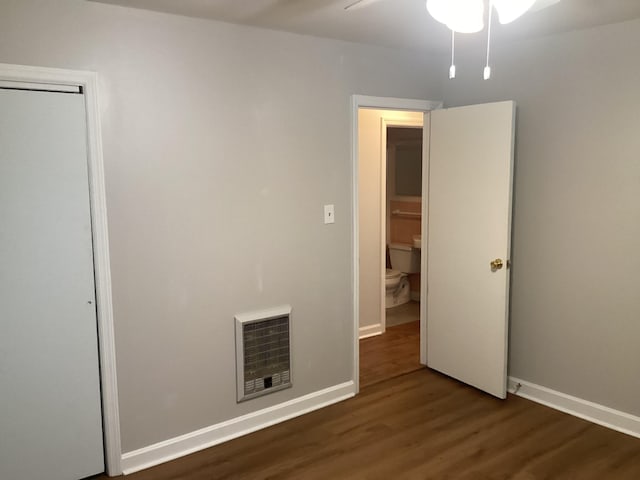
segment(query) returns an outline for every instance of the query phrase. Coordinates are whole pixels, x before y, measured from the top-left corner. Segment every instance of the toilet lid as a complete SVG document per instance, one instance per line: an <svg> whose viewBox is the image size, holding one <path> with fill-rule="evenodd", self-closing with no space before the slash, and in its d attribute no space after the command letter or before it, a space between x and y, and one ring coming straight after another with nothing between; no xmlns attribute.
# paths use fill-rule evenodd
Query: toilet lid
<svg viewBox="0 0 640 480"><path fill-rule="evenodd" d="M388 279L392 279L397 278L401 276L402 272L401 272L397 270L390 269L386 269L386 273L385 278Z"/></svg>

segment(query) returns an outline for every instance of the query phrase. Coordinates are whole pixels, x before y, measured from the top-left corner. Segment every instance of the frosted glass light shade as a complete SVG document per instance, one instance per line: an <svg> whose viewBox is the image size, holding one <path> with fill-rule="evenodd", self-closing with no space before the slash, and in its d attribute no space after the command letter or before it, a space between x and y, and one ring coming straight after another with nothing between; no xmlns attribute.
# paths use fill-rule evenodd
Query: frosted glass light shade
<svg viewBox="0 0 640 480"><path fill-rule="evenodd" d="M537 0L494 0L492 2L498 13L500 24L506 24L510 23L518 18L528 11Z"/></svg>
<svg viewBox="0 0 640 480"><path fill-rule="evenodd" d="M439 22L446 25L448 21L452 11L451 4L448 0L426 0L426 6L427 10L432 17Z"/></svg>
<svg viewBox="0 0 640 480"><path fill-rule="evenodd" d="M427 0L426 5L428 11L434 19L448 26L451 30L461 33L474 33L480 31L484 28L484 4L483 0Z"/></svg>
<svg viewBox="0 0 640 480"><path fill-rule="evenodd" d="M430 15L437 21L441 23L446 24L448 19L450 7L446 0L426 0L426 8Z"/></svg>

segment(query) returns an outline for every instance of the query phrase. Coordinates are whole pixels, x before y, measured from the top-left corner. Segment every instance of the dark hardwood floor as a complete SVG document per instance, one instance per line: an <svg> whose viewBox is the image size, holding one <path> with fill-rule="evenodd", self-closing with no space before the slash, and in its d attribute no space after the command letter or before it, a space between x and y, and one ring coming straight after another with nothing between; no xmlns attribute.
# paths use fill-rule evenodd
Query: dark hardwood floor
<svg viewBox="0 0 640 480"><path fill-rule="evenodd" d="M362 375L368 383L357 397L168 463L128 476L127 480L299 479L452 479L473 480L492 479L640 480L640 440L596 425L515 396L501 401L426 368L415 370L415 362L410 373L403 373L405 361L398 360L394 378L378 381L383 374L370 365ZM407 332L389 340L393 351L403 351L400 340L416 334ZM362 341L362 351L377 349L374 338ZM416 352L406 356L417 362ZM388 341L378 336L380 342Z"/></svg>
<svg viewBox="0 0 640 480"><path fill-rule="evenodd" d="M360 387L363 388L381 381L422 368L419 362L419 321L407 323L387 328L384 334L360 340Z"/></svg>

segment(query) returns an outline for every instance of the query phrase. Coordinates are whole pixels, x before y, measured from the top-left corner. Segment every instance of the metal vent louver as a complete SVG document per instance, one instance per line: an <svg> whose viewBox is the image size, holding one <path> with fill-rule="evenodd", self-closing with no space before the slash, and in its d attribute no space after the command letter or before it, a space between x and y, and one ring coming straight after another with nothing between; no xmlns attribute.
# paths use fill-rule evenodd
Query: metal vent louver
<svg viewBox="0 0 640 480"><path fill-rule="evenodd" d="M237 398L238 402L286 388L291 386L290 330L291 309L290 305L277 308L248 314L236 315L236 352L237 374Z"/></svg>

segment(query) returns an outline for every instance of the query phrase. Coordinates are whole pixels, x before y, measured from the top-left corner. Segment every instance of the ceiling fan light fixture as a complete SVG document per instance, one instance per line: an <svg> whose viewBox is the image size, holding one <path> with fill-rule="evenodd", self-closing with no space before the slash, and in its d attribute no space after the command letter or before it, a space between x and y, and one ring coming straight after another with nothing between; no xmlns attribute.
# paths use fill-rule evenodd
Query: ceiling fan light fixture
<svg viewBox="0 0 640 480"><path fill-rule="evenodd" d="M451 13L451 7L450 3L446 0L426 0L426 8L430 15L437 21L446 25L450 17Z"/></svg>
<svg viewBox="0 0 640 480"><path fill-rule="evenodd" d="M452 58L448 78L453 79L456 75L456 69L454 61L454 33L475 33L484 29L485 4L488 4L487 54L485 67L483 73L484 80L489 80L492 73L490 63L491 30L493 11L494 6L501 24L509 24L530 10L536 3L536 10L559 2L561 0L426 0L426 9L435 20L446 25L452 31Z"/></svg>
<svg viewBox="0 0 640 480"><path fill-rule="evenodd" d="M507 24L512 22L528 11L536 2L536 0L493 0L493 4L496 9L501 24Z"/></svg>
<svg viewBox="0 0 640 480"><path fill-rule="evenodd" d="M450 29L460 33L475 33L484 30L484 4L483 0L454 0L449 2L452 6L452 14L447 25Z"/></svg>
<svg viewBox="0 0 640 480"><path fill-rule="evenodd" d="M459 33L475 33L484 29L484 4L483 0L427 0L426 5L427 10L433 18L439 22L444 24L452 30Z"/></svg>

